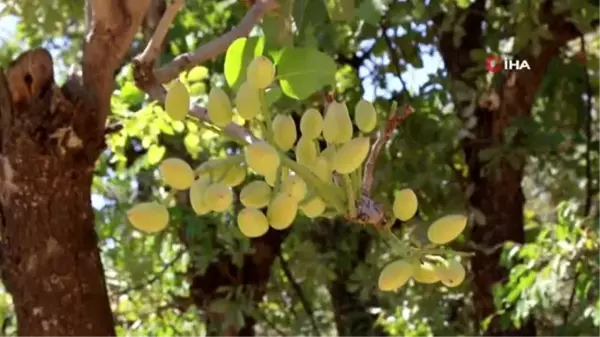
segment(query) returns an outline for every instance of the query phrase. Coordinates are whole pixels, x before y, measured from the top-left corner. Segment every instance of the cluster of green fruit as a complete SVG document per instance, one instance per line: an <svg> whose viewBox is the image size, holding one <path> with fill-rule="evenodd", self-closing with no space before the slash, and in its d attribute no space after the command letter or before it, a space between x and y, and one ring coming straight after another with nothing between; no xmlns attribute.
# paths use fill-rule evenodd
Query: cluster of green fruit
<svg viewBox="0 0 600 337"><path fill-rule="evenodd" d="M245 183L249 169L261 179L255 179L244 185L238 197L244 208L237 213L237 225L242 234L251 238L263 236L271 228L281 231L291 226L299 211L309 218L326 217L338 215L357 220L357 204L362 196L362 173L364 164L370 151L370 134L377 126L377 113L372 104L362 99L355 107L353 121L344 102L333 102L328 105L324 114L313 108L308 108L301 116L298 136L295 120L285 113L272 116L265 101L266 90L275 80L276 68L268 58L260 55L250 63L246 72L246 81L239 86L233 103L222 89L213 86L208 96L207 117L213 125L223 128L233 122L235 110L240 117L261 129L262 138L245 145L243 154L207 161L194 170L187 162L177 158L166 158L158 168L165 183L175 191L189 189L189 199L195 214L202 215L212 212L223 212L230 209L235 197L232 188ZM142 231L149 233L161 231L168 225L169 215L166 206L156 201L135 205L127 214L132 225ZM427 263L416 268L402 259L386 267L380 276L380 289L385 290L397 289L412 276L417 280L434 280ZM165 111L175 120L185 119L189 110L190 99L187 87L176 80L169 88L165 101ZM428 235L433 244L443 244L458 236L466 224L461 215L441 219L430 226ZM415 193L408 188L396 193L393 205L393 217L403 221L410 220L417 212L418 202ZM452 284L458 281L455 265L449 264L448 269L437 268L435 275L441 282ZM328 146L321 152L318 143L321 138ZM293 151L295 160L286 155L288 151ZM358 128L359 134L354 136L353 125ZM447 269L453 272L441 272Z"/></svg>
<svg viewBox="0 0 600 337"><path fill-rule="evenodd" d="M397 260L385 266L380 274L378 282L379 289L383 291L395 291L407 283L410 278L414 279L417 283L430 284L439 282L448 287L455 287L459 285L464 281L466 273L464 268L461 263L454 259L446 259L439 255L428 254L418 251L410 257ZM456 239L464 230L467 224L467 216L456 214L443 216L432 223L427 229L427 240L434 245L441 245L446 244Z"/></svg>

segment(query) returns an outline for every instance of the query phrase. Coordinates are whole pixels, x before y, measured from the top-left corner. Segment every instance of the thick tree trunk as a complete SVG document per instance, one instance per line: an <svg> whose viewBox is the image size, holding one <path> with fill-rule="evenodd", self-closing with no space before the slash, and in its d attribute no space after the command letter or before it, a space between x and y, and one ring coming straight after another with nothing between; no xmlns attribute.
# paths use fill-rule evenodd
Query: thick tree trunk
<svg viewBox="0 0 600 337"><path fill-rule="evenodd" d="M471 208L482 214L483 218L477 217L471 232L471 240L476 246L485 248L475 250L475 254L471 261L471 267L473 274L473 298L479 323L496 312L492 291L495 285L505 281L508 273L500 264L502 249L499 249L504 242L525 243L523 212L525 200L521 186L525 161L521 158L509 164L505 159L497 166L492 166L489 171L484 172L483 163L478 156L482 150L502 144L504 131L517 116L529 113L529 108L520 105L514 89L501 98L502 105L497 110L477 109L478 125L474 132L477 136L477 140L463 142L463 148L469 169L469 180L475 190L469 200ZM502 328L498 319L493 319L486 334L513 336L517 335L536 336L536 330L533 319L529 319L520 327L510 325Z"/></svg>
<svg viewBox="0 0 600 337"><path fill-rule="evenodd" d="M473 299L477 316L477 326L489 317L493 317L484 333L488 335L537 335L533 318L527 319L519 326L511 324L503 326L498 316L492 293L494 286L506 281L509 272L500 265L501 246L508 241L523 243L525 239L523 224L523 209L525 200L521 186L525 157L512 152L513 158L502 157L497 164L484 171L484 166L488 163L480 158L482 151L493 149L504 144L506 131L516 119L530 117L532 104L548 65L564 43L578 35L578 31L562 17L551 15L552 1L547 1L539 14L554 35L554 40L543 40L541 53L536 56L526 53L516 56L520 60L527 60L532 69L508 72L502 75L501 84L482 93L477 93L476 78L465 74L466 70L475 65L470 56L471 50L480 49L485 8L485 1L478 0L468 8L462 26L467 34L458 45L454 45L452 32L442 33L440 37L440 49L453 84L453 91L458 112L464 117L470 109L476 120L476 126L470 130L475 138L463 140L462 146L469 169L468 180L473 191L468 201L476 215L470 238L476 249L470 265L473 276ZM513 140L513 144L522 140L524 135L518 134Z"/></svg>
<svg viewBox="0 0 600 337"><path fill-rule="evenodd" d="M92 108L79 93L77 83L71 82L61 89L54 84L51 56L44 50L38 49L23 54L8 69L6 79L0 71L1 155L2 224L1 229L2 277L13 298L18 324L18 335L115 335L113 320L106 289L103 270L98 248L90 197L94 164L103 146L103 129L93 117Z"/></svg>

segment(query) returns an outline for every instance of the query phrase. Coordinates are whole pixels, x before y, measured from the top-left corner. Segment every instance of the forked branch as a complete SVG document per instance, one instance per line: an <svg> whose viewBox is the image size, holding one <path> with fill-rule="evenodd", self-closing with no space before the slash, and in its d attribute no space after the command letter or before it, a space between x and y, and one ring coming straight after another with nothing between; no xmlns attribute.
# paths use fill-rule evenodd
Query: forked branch
<svg viewBox="0 0 600 337"><path fill-rule="evenodd" d="M83 49L82 71L83 83L95 101L98 109L98 125L104 125L110 109L110 100L114 87L114 72L119 66L121 61L126 54L136 33L139 29L149 5L150 0L89 0L88 6L91 8L89 30Z"/></svg>

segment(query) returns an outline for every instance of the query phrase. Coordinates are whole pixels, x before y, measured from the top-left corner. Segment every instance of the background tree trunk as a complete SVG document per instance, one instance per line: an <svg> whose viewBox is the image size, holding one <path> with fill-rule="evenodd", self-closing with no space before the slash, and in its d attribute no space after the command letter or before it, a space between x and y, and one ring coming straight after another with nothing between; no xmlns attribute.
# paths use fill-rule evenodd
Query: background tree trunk
<svg viewBox="0 0 600 337"><path fill-rule="evenodd" d="M481 158L482 152L502 146L506 141L505 136L508 129L519 118L530 118L532 104L550 61L559 54L559 48L569 40L578 36L579 32L562 17L552 14L552 1L546 1L539 15L555 37L551 40L543 40L540 53L534 56L528 48L514 58L520 60L527 60L532 70L508 71L496 75L500 78L500 85L483 90L476 85L478 74L466 75L469 69L478 66L471 58L471 51L481 49L485 8L485 1L478 0L467 9L461 26L469 34L455 44L453 31L440 33L440 50L452 81L456 107L461 116L466 116L465 111L471 110L477 124L470 130L475 138L462 140L462 147L469 170L468 180L473 192L469 198L470 209L477 214L469 237L475 248L475 254L471 261L473 280L473 298L478 326L486 319L497 313L492 292L495 286L507 280L508 272L500 263L503 243L510 242L525 243L523 212L525 200L521 186L526 158L523 152L512 152L509 159L504 153L494 156L497 163L484 169L488 161ZM526 319L519 327L511 323L503 325L498 316L494 316L483 333L487 335L537 335L533 317ZM517 132L508 145L523 145L523 135Z"/></svg>
<svg viewBox="0 0 600 337"><path fill-rule="evenodd" d="M95 161L103 147L103 127L97 123L83 92L75 82L70 82L61 89L54 84L52 58L46 50L37 49L22 54L8 69L6 79L0 71L1 154L2 220L1 233L2 275L8 290L12 295L17 317L19 335L115 335L113 320L106 289L103 269L99 253L90 196Z"/></svg>

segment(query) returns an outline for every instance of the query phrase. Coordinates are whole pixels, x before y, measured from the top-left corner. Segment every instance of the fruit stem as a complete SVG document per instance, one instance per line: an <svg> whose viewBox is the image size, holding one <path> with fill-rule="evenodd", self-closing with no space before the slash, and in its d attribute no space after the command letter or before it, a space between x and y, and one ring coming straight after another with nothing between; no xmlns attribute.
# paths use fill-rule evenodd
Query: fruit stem
<svg viewBox="0 0 600 337"><path fill-rule="evenodd" d="M357 170L353 172L353 174L355 190L356 195L360 198L362 194L362 174L363 166L365 165L361 165Z"/></svg>
<svg viewBox="0 0 600 337"><path fill-rule="evenodd" d="M187 119L197 124L199 127L203 127L217 133L221 136L226 139L231 140L240 145L245 147L249 143L245 139L232 136L223 130L224 129L219 128L212 124L198 118L194 116L188 115Z"/></svg>
<svg viewBox="0 0 600 337"><path fill-rule="evenodd" d="M429 255L424 257L435 260L439 260L437 256L433 256L436 255L448 255L467 256L471 256L475 254L472 252L465 252L455 251L450 249L436 248L415 248L415 249L419 254L424 255Z"/></svg>
<svg viewBox="0 0 600 337"><path fill-rule="evenodd" d="M312 172L307 168L291 159L284 153L280 151L281 163L299 175L305 182L307 184L314 189L317 194L327 203L335 207L338 212L342 214L346 213L344 201L336 195L335 190L336 187L323 182Z"/></svg>
<svg viewBox="0 0 600 337"><path fill-rule="evenodd" d="M264 90L260 90L259 93L259 99L266 126L265 139L266 139L268 143L275 145L274 138L273 140L272 122L271 113L266 103L265 94Z"/></svg>
<svg viewBox="0 0 600 337"><path fill-rule="evenodd" d="M273 201L279 192L281 188L282 174L283 173L282 170L281 165L277 168L276 173L275 180L273 188L273 192L271 195L271 201Z"/></svg>
<svg viewBox="0 0 600 337"><path fill-rule="evenodd" d="M353 184L351 180L350 175L346 174L340 176L342 176L342 182L345 188L346 192L347 201L348 207L348 214L350 218L354 219L356 216L357 211L356 210L356 203L355 190Z"/></svg>
<svg viewBox="0 0 600 337"><path fill-rule="evenodd" d="M244 154L239 154L225 158L215 160L211 160L203 163L196 167L194 171L195 177L197 177L201 175L217 168L223 165L236 165L242 163L244 160Z"/></svg>
<svg viewBox="0 0 600 337"><path fill-rule="evenodd" d="M391 230L391 228L393 225L396 219L395 216L391 215L390 215L388 219L387 218L386 223L384 227L385 230Z"/></svg>

